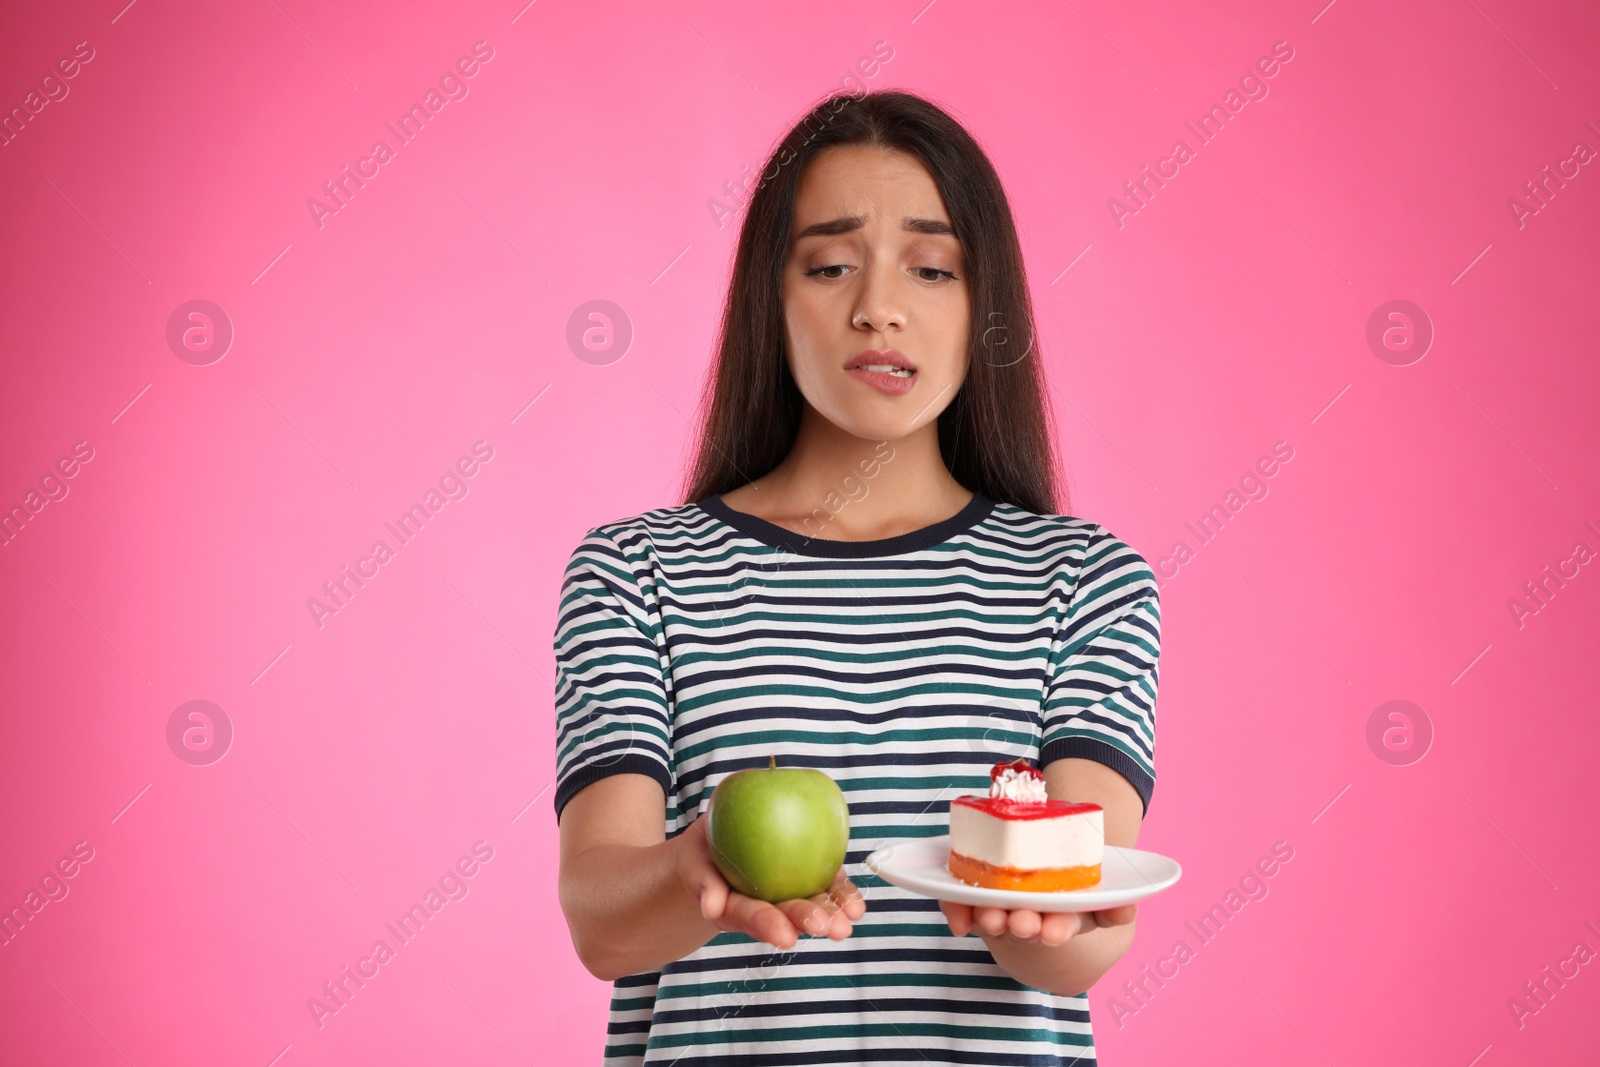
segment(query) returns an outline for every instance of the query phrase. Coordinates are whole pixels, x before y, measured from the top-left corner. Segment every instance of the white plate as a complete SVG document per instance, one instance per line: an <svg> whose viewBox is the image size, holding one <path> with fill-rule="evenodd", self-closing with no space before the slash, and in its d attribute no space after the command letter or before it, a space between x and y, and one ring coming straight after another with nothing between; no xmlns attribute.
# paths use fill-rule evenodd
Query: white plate
<svg viewBox="0 0 1600 1067"><path fill-rule="evenodd" d="M949 837L945 836L895 840L874 851L864 860L868 869L892 884L940 900L1007 909L1030 909L1042 912L1080 912L1097 911L1132 903L1174 885L1181 877L1181 868L1175 860L1152 852L1105 846L1101 880L1097 885L1074 891L1050 892L993 889L966 885L948 871Z"/></svg>

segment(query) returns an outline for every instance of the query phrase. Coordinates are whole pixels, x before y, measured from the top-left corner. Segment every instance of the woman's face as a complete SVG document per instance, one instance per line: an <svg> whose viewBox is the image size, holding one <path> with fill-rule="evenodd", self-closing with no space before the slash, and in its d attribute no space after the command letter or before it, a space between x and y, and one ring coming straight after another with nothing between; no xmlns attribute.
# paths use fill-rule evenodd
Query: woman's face
<svg viewBox="0 0 1600 1067"><path fill-rule="evenodd" d="M955 396L966 374L969 301L964 255L934 181L920 161L904 153L863 146L835 146L812 158L799 184L782 289L791 372L805 400L833 424L855 436L872 440L895 440L933 421ZM894 361L909 364L912 375L849 368L861 364L881 367Z"/></svg>

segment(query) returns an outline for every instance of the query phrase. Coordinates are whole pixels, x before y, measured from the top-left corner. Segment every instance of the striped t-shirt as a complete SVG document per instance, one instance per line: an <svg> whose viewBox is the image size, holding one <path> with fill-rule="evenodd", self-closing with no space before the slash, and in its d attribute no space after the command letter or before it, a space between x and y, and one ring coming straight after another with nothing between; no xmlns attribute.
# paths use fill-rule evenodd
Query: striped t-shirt
<svg viewBox="0 0 1600 1067"><path fill-rule="evenodd" d="M887 840L945 835L952 796L987 792L992 764L1025 756L1041 766L1061 757L1093 758L1124 774L1148 807L1152 786L1160 613L1155 578L1141 555L1093 521L1039 514L977 494L956 516L903 535L868 542L809 538L725 505L719 495L595 527L578 544L565 571L556 626L556 817L577 791L610 773L642 773L662 784L666 836L678 835L706 805L717 782L737 770L768 765L820 768L841 786L851 811L845 873L861 889L867 912L842 942L806 934L786 953L741 933L723 932L680 960L614 981L604 1052L605 1064L783 1065L892 1063L1085 1067L1095 1061L1087 995L1061 996L1017 982L999 967L978 933L954 937L935 900L891 885L867 871L863 859Z"/></svg>

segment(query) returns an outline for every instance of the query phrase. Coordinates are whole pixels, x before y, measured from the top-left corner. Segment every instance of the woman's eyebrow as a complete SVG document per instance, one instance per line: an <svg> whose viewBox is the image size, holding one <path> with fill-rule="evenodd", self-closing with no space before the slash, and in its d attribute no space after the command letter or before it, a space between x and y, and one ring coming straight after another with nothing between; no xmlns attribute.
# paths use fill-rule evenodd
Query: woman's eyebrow
<svg viewBox="0 0 1600 1067"><path fill-rule="evenodd" d="M795 241L811 236L832 236L860 229L865 226L865 217L858 215L849 215L808 226L796 235ZM906 232L918 234L956 236L949 223L937 219L916 217L907 217L902 222L901 229Z"/></svg>

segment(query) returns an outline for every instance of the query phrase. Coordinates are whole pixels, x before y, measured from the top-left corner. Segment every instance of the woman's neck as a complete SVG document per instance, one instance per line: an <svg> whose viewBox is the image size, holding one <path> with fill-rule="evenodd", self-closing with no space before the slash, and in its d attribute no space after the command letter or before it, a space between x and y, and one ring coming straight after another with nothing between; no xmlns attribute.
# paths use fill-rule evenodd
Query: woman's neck
<svg viewBox="0 0 1600 1067"><path fill-rule="evenodd" d="M970 502L974 494L954 479L942 460L935 421L893 441L864 439L845 432L806 403L794 447L772 472L722 496L727 505L810 537L847 541L874 540L910 532L949 518Z"/></svg>

